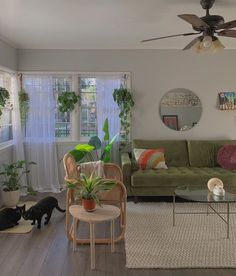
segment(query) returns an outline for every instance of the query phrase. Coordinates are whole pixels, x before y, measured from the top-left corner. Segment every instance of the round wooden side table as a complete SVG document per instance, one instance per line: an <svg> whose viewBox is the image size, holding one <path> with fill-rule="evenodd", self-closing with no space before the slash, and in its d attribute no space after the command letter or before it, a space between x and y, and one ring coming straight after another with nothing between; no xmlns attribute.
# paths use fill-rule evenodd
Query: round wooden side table
<svg viewBox="0 0 236 276"><path fill-rule="evenodd" d="M102 223L100 222L110 221L111 223L111 252L114 252L115 250L114 238L115 234L114 222L116 218L120 216L120 210L118 207L110 205L97 206L95 211L91 212L89 212L85 211L83 207L79 205L74 205L70 206L69 211L73 218L73 251L76 251L76 242L77 220L89 223L90 227L90 243L91 265L91 269L95 269L95 235L94 231L96 222L97 223Z"/></svg>

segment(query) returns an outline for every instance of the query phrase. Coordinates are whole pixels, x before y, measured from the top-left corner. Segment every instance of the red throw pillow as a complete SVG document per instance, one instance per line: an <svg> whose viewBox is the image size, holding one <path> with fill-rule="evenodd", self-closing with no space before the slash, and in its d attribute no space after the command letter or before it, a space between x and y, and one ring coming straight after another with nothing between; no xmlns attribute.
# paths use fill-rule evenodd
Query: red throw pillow
<svg viewBox="0 0 236 276"><path fill-rule="evenodd" d="M231 144L227 144L220 148L217 154L217 162L222 168L232 170L236 170L236 145Z"/></svg>

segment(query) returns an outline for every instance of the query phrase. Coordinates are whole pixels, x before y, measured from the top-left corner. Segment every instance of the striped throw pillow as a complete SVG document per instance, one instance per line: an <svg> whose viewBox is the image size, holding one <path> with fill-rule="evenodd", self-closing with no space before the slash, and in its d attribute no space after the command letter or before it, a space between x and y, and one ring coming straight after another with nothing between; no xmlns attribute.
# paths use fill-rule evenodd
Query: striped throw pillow
<svg viewBox="0 0 236 276"><path fill-rule="evenodd" d="M134 155L137 162L139 166L139 168L143 170L148 169L168 169L168 168L165 163L165 160L164 155L165 149L163 148L159 148L157 149L134 149Z"/></svg>

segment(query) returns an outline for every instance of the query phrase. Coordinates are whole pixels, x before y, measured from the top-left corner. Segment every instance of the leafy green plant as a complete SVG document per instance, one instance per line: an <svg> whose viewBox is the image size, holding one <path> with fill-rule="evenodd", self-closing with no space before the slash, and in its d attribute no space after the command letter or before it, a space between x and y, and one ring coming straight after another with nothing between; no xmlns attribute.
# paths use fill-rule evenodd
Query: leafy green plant
<svg viewBox="0 0 236 276"><path fill-rule="evenodd" d="M7 89L6 89L2 87L0 87L0 118L2 114L2 108L6 105L7 101L10 97L10 95Z"/></svg>
<svg viewBox="0 0 236 276"><path fill-rule="evenodd" d="M69 92L65 92L61 93L58 97L58 107L59 111L63 113L68 112L73 110L75 105L81 97L80 96L75 94L76 93L71 91Z"/></svg>
<svg viewBox="0 0 236 276"><path fill-rule="evenodd" d="M21 122L22 126L24 126L26 122L27 117L29 109L29 97L25 90L23 89L21 90L20 90L18 95L19 97L19 104L20 114Z"/></svg>
<svg viewBox="0 0 236 276"><path fill-rule="evenodd" d="M99 205L100 205L99 192L108 191L112 189L115 186L116 182L111 180L106 179L99 177L93 177L93 172L89 177L82 173L81 173L79 179L67 179L67 187L70 189L75 189L78 191L80 200L81 199L92 199Z"/></svg>
<svg viewBox="0 0 236 276"><path fill-rule="evenodd" d="M2 181L3 190L6 191L15 191L21 188L21 186L19 182L22 176L25 174L29 173L31 171L28 169L26 169L26 161L22 160L17 160L19 161L9 164L5 164L3 165L3 169L0 173L0 175L3 175L4 177L4 181ZM37 163L33 162L29 162L28 165L34 164L35 165Z"/></svg>
<svg viewBox="0 0 236 276"><path fill-rule="evenodd" d="M94 136L90 138L88 144L77 144L73 150L69 152L75 159L76 162L80 162L85 157L86 157L91 161L95 161L91 151L95 151L96 157L97 160L101 160L105 162L109 162L110 160L110 154L112 146L116 139L118 135L117 133L109 142L110 135L109 134L109 128L108 119L106 118L103 126L104 138L103 137L105 143L107 143L100 155L100 157L98 151L101 149L102 143L98 136Z"/></svg>
<svg viewBox="0 0 236 276"><path fill-rule="evenodd" d="M120 109L119 117L120 119L121 124L121 128L122 138L126 141L128 140L130 129L130 125L131 109L134 105L134 101L131 92L127 89L122 87L118 89L115 89L113 92L113 98L114 100L117 104Z"/></svg>

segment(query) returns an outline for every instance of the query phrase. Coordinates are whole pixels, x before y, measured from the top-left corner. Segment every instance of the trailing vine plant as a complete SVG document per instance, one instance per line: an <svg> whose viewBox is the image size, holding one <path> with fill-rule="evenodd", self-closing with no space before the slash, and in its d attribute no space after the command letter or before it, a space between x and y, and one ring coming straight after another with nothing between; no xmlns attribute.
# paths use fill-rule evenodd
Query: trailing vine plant
<svg viewBox="0 0 236 276"><path fill-rule="evenodd" d="M58 97L58 110L63 113L71 111L75 108L75 104L82 98L80 96L75 94L75 92L71 91L69 92L65 92L61 93Z"/></svg>
<svg viewBox="0 0 236 276"><path fill-rule="evenodd" d="M0 118L2 114L2 109L6 106L7 100L10 99L10 95L7 89L6 89L2 87L0 87Z"/></svg>
<svg viewBox="0 0 236 276"><path fill-rule="evenodd" d="M23 88L23 75L21 74L19 74L20 90L18 94L19 100L19 105L20 113L21 123L22 127L25 127L26 122L29 110L29 98L28 94Z"/></svg>
<svg viewBox="0 0 236 276"><path fill-rule="evenodd" d="M120 109L119 118L120 118L121 128L121 138L124 139L127 143L129 136L130 130L130 126L131 110L134 105L134 101L131 92L126 88L120 87L122 88L116 89L114 90L113 94L113 98L114 100L117 104Z"/></svg>

